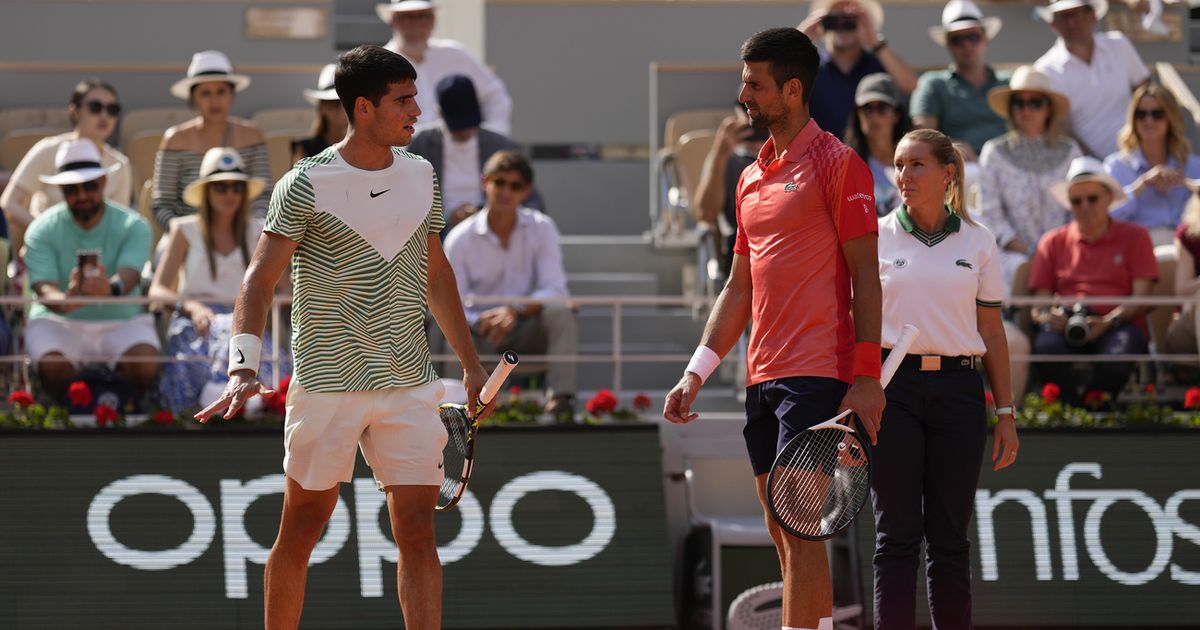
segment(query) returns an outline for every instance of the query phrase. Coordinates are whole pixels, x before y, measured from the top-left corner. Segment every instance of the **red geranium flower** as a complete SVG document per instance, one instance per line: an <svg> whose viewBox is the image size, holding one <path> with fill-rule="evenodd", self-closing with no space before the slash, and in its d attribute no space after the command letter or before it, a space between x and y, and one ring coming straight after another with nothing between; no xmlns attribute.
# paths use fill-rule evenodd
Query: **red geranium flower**
<svg viewBox="0 0 1200 630"><path fill-rule="evenodd" d="M509 393L513 396L518 396L524 391L519 385L514 385L509 388Z"/></svg>
<svg viewBox="0 0 1200 630"><path fill-rule="evenodd" d="M34 398L30 392L23 390L16 390L10 394L8 399L10 403L20 407L27 407L34 404Z"/></svg>
<svg viewBox="0 0 1200 630"><path fill-rule="evenodd" d="M633 399L633 406L636 411L645 411L650 409L653 405L653 401L649 396L644 393L640 393Z"/></svg>
<svg viewBox="0 0 1200 630"><path fill-rule="evenodd" d="M1194 386L1187 389L1185 393L1184 404L1185 408L1190 409L1200 409L1200 387Z"/></svg>
<svg viewBox="0 0 1200 630"><path fill-rule="evenodd" d="M985 390L985 403L988 408L995 408L995 402L994 397L991 391Z"/></svg>
<svg viewBox="0 0 1200 630"><path fill-rule="evenodd" d="M1154 383L1147 383L1145 387L1145 393L1152 394L1156 393L1156 387Z"/></svg>
<svg viewBox="0 0 1200 630"><path fill-rule="evenodd" d="M78 407L89 407L92 403L93 399L93 395L87 383L82 381L76 381L71 384L68 389L68 399L71 405Z"/></svg>
<svg viewBox="0 0 1200 630"><path fill-rule="evenodd" d="M1046 383L1042 389L1041 396L1046 403L1053 403L1059 399L1061 392L1060 387L1054 383Z"/></svg>
<svg viewBox="0 0 1200 630"><path fill-rule="evenodd" d="M1084 397L1084 401L1085 406L1094 409L1098 408L1104 405L1108 398L1108 394L1098 390L1089 390Z"/></svg>
<svg viewBox="0 0 1200 630"><path fill-rule="evenodd" d="M586 407L587 411L593 415L597 416L612 412L617 407L618 401L614 393L610 390L606 389L602 389L596 393L594 397L587 402Z"/></svg>
<svg viewBox="0 0 1200 630"><path fill-rule="evenodd" d="M278 386L273 394L262 396L264 406L272 412L282 415L286 413L286 405L287 393L290 386L291 375L282 378Z"/></svg>
<svg viewBox="0 0 1200 630"><path fill-rule="evenodd" d="M111 407L102 404L97 406L94 411L96 422L98 427L104 427L111 423L115 423L119 419L119 415L117 411Z"/></svg>
<svg viewBox="0 0 1200 630"><path fill-rule="evenodd" d="M155 413L152 418L153 422L156 424L164 426L172 424L175 420L175 416L170 410L162 409Z"/></svg>

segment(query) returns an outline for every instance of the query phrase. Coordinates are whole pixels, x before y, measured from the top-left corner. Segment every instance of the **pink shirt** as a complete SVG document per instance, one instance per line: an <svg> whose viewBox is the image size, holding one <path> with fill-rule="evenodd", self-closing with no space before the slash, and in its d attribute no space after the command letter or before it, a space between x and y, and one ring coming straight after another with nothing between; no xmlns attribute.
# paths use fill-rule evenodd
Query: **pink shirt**
<svg viewBox="0 0 1200 630"><path fill-rule="evenodd" d="M748 384L799 376L823 376L851 382L855 331L851 315L851 280L840 244L877 231L873 180L867 165L849 148L810 120L777 160L772 139L764 145L756 162L743 172L736 191L738 232L734 253L749 257L753 289Z"/></svg>

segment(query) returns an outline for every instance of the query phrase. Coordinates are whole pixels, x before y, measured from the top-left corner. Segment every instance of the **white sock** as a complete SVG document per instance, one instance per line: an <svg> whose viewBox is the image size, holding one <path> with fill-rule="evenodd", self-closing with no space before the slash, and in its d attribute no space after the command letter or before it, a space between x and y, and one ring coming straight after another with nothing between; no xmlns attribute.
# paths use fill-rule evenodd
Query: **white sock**
<svg viewBox="0 0 1200 630"><path fill-rule="evenodd" d="M820 619L817 628L803 628L783 626L782 630L833 630L833 621L832 617L825 617Z"/></svg>

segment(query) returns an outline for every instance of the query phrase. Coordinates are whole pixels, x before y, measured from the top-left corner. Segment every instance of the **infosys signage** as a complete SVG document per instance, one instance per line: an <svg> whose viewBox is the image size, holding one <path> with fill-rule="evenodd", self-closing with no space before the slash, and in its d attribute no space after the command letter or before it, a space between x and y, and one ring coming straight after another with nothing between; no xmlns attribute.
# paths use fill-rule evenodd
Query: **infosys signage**
<svg viewBox="0 0 1200 630"><path fill-rule="evenodd" d="M971 529L975 623L981 626L1169 626L1200 627L1200 431L1110 431L1023 432L1018 464L996 473L986 463L975 502L975 518ZM864 549L871 549L869 525L863 533ZM863 558L869 575L869 552Z"/></svg>
<svg viewBox="0 0 1200 630"><path fill-rule="evenodd" d="M280 437L273 432L213 434L0 434L0 487L5 507L0 522L0 628L59 628L85 622L88 627L261 628L262 570L277 526L284 479L279 472ZM484 431L472 489L453 513L439 517L439 553L445 570L445 627L477 628L670 625L672 619L670 553L667 549L657 437L651 428L580 431ZM352 484L345 484L325 534L312 555L304 621L314 627L365 628L397 627L399 615L395 592L396 548L389 535L384 494L377 490L368 469L360 466Z"/></svg>

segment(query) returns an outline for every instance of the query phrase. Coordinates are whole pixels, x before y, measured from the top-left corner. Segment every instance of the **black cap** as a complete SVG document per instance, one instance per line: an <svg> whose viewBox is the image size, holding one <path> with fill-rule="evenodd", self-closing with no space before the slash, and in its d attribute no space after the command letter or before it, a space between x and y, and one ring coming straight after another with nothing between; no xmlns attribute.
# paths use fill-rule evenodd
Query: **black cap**
<svg viewBox="0 0 1200 630"><path fill-rule="evenodd" d="M483 121L478 98L474 85L469 77L459 74L453 74L443 78L435 85L442 118L450 131L458 131L464 129L479 127Z"/></svg>

